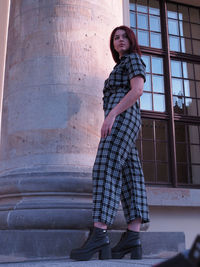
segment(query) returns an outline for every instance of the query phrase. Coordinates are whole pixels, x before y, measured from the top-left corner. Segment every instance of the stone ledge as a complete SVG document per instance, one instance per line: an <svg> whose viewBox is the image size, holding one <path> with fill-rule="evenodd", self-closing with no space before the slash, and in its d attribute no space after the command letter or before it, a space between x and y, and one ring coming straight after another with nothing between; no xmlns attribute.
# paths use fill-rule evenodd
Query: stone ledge
<svg viewBox="0 0 200 267"><path fill-rule="evenodd" d="M38 196L48 194L48 195L53 193L58 195L63 196L63 193L67 194L71 193L80 195L86 193L87 197L92 196L92 177L91 173L57 172L48 172L46 173L31 173L15 174L4 176L0 176L0 198L2 199L10 197L24 197L33 195ZM153 187L147 186L148 202L150 206L155 206L200 207L200 189L182 188L158 187ZM12 187L10 182L12 181Z"/></svg>
<svg viewBox="0 0 200 267"><path fill-rule="evenodd" d="M69 255L72 248L80 247L88 237L89 231L83 230L0 230L0 238L1 242L0 251L0 262L5 261L6 256L20 257L25 259L47 258L65 257ZM152 257L153 258L164 258L164 255L168 256L185 250L185 236L183 232L141 232L141 238L143 249L143 255ZM110 237L112 248L119 240L123 231L109 230L108 233ZM127 255L128 259L131 255Z"/></svg>
<svg viewBox="0 0 200 267"><path fill-rule="evenodd" d="M187 188L189 189L181 188L176 188L156 187L147 187L147 191L148 199L149 206L160 206L189 207L200 207L200 189L195 189Z"/></svg>

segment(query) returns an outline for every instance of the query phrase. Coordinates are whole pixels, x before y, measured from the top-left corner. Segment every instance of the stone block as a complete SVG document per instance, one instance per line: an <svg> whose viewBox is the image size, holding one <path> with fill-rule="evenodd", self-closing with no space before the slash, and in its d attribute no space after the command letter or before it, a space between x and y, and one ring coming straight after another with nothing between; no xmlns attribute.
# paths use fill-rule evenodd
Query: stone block
<svg viewBox="0 0 200 267"><path fill-rule="evenodd" d="M0 230L0 237L1 242L0 251L0 259L10 256L15 257L34 259L45 258L57 258L70 256L69 255L72 248L80 247L87 238L89 231L79 230ZM184 233L178 232L141 232L141 238L143 246L143 251L144 257L169 257L185 249L185 238ZM122 231L109 230L109 234L111 242L111 246L114 246L118 241L121 235Z"/></svg>

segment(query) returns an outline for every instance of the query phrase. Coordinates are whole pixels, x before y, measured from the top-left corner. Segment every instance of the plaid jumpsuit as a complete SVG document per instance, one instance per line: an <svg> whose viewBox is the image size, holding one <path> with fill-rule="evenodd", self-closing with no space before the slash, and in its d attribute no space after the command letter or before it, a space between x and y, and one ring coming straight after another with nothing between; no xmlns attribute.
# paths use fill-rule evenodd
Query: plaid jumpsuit
<svg viewBox="0 0 200 267"><path fill-rule="evenodd" d="M114 123L110 134L105 138L101 138L93 168L93 222L102 222L108 225L112 225L121 199L121 201L125 217L127 224L136 218L140 217L143 223L149 222L149 214L147 202L146 191L144 181L144 177L135 143L141 126L141 117L138 102L117 116ZM105 116L111 111L130 90L130 80L134 77L140 75L145 79L145 65L139 55L135 53L125 55L121 58L120 63L116 64L108 79L105 81L103 93L104 93L103 101Z"/></svg>

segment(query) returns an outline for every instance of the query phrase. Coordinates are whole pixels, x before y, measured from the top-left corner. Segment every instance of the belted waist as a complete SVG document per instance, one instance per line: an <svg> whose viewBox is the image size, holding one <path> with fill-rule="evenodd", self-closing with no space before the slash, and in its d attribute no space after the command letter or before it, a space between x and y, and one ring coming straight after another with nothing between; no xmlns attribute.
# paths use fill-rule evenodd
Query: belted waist
<svg viewBox="0 0 200 267"><path fill-rule="evenodd" d="M122 98L128 93L128 89L126 92L123 88L121 89L115 90L111 90L104 93L103 100L103 109L106 110L110 105L108 104L115 104L119 103Z"/></svg>

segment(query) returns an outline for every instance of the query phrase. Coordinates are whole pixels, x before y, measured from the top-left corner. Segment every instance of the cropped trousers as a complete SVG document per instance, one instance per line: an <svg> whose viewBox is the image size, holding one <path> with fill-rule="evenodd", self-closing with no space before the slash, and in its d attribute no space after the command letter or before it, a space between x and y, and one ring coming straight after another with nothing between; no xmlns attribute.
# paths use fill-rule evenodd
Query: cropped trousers
<svg viewBox="0 0 200 267"><path fill-rule="evenodd" d="M114 220L121 200L125 218L127 223L128 223L137 218L141 218L143 224L149 221L149 215L146 192L143 173L138 155L138 152L135 144L141 125L141 118L138 104L137 103L117 116L114 123L110 134L105 138L101 138L93 168L93 222L101 222L107 225L112 225ZM105 116L107 116L111 109L123 98L124 94L119 92L111 95L104 106Z"/></svg>

